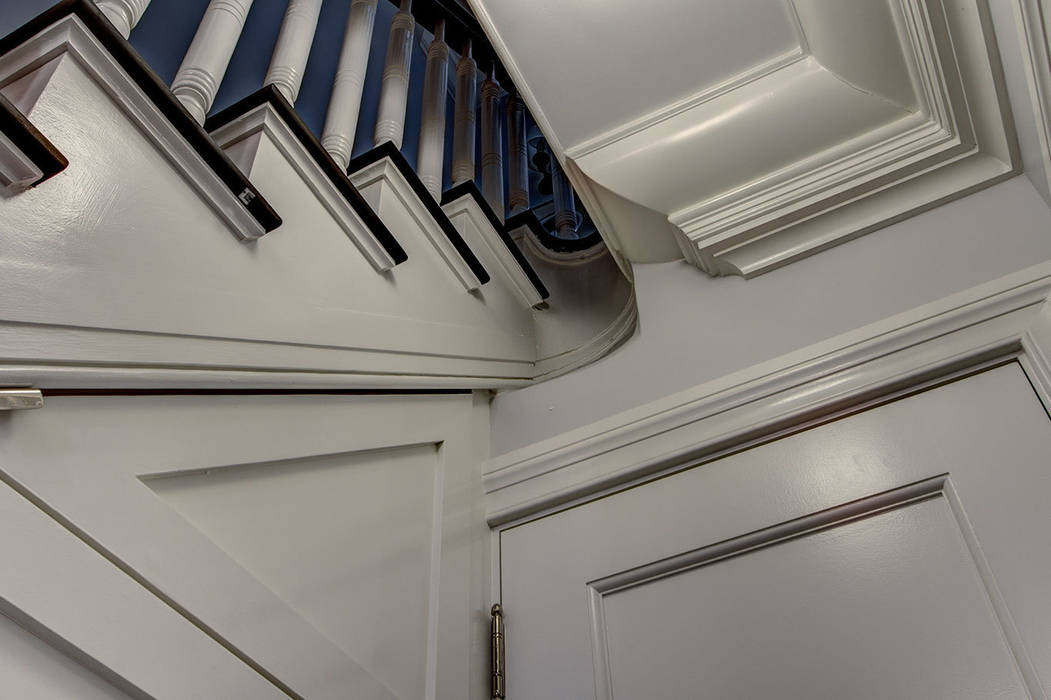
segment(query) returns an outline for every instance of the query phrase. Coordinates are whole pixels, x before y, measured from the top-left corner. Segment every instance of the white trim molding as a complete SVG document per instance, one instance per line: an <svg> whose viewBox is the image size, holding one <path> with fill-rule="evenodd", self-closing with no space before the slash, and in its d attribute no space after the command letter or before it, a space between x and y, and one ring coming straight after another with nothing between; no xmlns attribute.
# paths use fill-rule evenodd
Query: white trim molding
<svg viewBox="0 0 1051 700"><path fill-rule="evenodd" d="M0 195L9 196L25 190L43 177L43 173L23 151L4 134L0 132Z"/></svg>
<svg viewBox="0 0 1051 700"><path fill-rule="evenodd" d="M34 118L34 107L50 87L50 81L60 61L73 60L100 86L127 117L166 157L180 174L227 224L231 233L241 240L255 240L267 232L210 167L126 72L76 15L68 15L27 41L0 57L0 86L11 101L29 118Z"/></svg>
<svg viewBox="0 0 1051 700"><path fill-rule="evenodd" d="M507 281L507 285L528 309L542 304L544 300L511 252L501 239L473 196L466 194L459 198L442 206L443 210L463 237L473 249L485 250L490 258L495 260L503 278Z"/></svg>
<svg viewBox="0 0 1051 700"><path fill-rule="evenodd" d="M349 175L352 182L376 211L383 215L379 200L386 194L393 194L399 204L412 218L423 232L439 258L467 292L479 289L481 282L448 239L438 223L390 158L386 156Z"/></svg>
<svg viewBox="0 0 1051 700"><path fill-rule="evenodd" d="M261 134L265 135L307 185L318 201L332 216L346 234L377 272L386 272L395 266L396 262L370 231L367 225L307 151L285 122L269 103L264 103L240 117L212 132L211 136L248 177L252 176L258 152L258 140L250 141L251 137Z"/></svg>
<svg viewBox="0 0 1051 700"><path fill-rule="evenodd" d="M560 509L634 483L691 466L790 432L846 411L851 411L996 363L1018 358L1045 403L1051 396L1051 307L1047 302L1051 287L1051 263L1044 263L756 366L678 393L506 454L492 457L483 466L488 521L494 528Z"/></svg>
<svg viewBox="0 0 1051 700"><path fill-rule="evenodd" d="M531 53L514 54L514 47L532 47L521 26L498 26L500 19L519 15L488 0L470 1L576 188L615 256L637 262L656 262L681 256L712 275L756 276L1018 174L1020 162L986 0L897 0L855 3L848 12L838 3L792 0L804 37L799 50L746 68L694 93L595 135L575 136L590 107L585 99L572 113L562 108L549 120L541 105L558 88ZM682 46L654 47L637 70L657 70L664 55L681 55ZM687 4L676 11L684 22L697 20L699 10ZM570 57L592 71L587 52L575 52ZM528 31L544 35L542 19ZM631 97L631 84L623 86L625 100Z"/></svg>

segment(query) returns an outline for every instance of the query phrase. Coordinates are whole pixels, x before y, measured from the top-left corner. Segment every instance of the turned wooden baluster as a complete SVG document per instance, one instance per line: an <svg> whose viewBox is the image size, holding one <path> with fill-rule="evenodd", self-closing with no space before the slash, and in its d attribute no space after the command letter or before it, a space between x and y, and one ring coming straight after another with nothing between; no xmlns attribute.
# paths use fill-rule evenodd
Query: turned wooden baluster
<svg viewBox="0 0 1051 700"><path fill-rule="evenodd" d="M172 84L171 90L198 122L203 123L217 93L242 29L253 0L211 0Z"/></svg>
<svg viewBox="0 0 1051 700"><path fill-rule="evenodd" d="M464 182L474 180L476 167L475 156L475 135L477 91L476 73L477 67L472 55L471 43L468 39L457 67L457 83L455 100L454 121L453 154L451 177L454 185Z"/></svg>
<svg viewBox="0 0 1051 700"><path fill-rule="evenodd" d="M98 7L124 38L128 38L132 29L136 26L151 0L97 0Z"/></svg>
<svg viewBox="0 0 1051 700"><path fill-rule="evenodd" d="M530 209L530 196L529 192L527 130L525 104L517 94L512 94L507 99L508 163L508 203L511 215Z"/></svg>
<svg viewBox="0 0 1051 700"><path fill-rule="evenodd" d="M502 150L502 132L500 126L499 102L502 94L502 89L495 77L495 64L481 85L482 137L481 174L483 195L501 221L505 214L504 200L504 176Z"/></svg>
<svg viewBox="0 0 1051 700"><path fill-rule="evenodd" d="M387 141L392 141L397 148L401 147L403 136L407 103L411 61L412 43L415 26L415 21L411 13L412 0L401 0L400 8L392 20L382 79L377 120L374 132L374 145L379 145Z"/></svg>
<svg viewBox="0 0 1051 700"><path fill-rule="evenodd" d="M346 169L352 152L359 115L376 13L377 0L352 0L348 19L321 140L324 147L341 168Z"/></svg>
<svg viewBox="0 0 1051 700"><path fill-rule="evenodd" d="M269 68L264 80L265 85L272 84L291 103L295 102L300 89L318 21L322 0L289 0Z"/></svg>
<svg viewBox="0 0 1051 700"><path fill-rule="evenodd" d="M557 161L552 157L551 164L552 184L555 209L555 217L554 221L555 227L560 237L568 239L577 239L578 217L576 209L574 192L564 172Z"/></svg>
<svg viewBox="0 0 1051 700"><path fill-rule="evenodd" d="M440 199L443 181L443 168L446 120L446 110L449 48L444 40L445 20L439 20L436 26L434 39L428 49L424 83L422 111L417 163L418 175L428 191L436 200Z"/></svg>

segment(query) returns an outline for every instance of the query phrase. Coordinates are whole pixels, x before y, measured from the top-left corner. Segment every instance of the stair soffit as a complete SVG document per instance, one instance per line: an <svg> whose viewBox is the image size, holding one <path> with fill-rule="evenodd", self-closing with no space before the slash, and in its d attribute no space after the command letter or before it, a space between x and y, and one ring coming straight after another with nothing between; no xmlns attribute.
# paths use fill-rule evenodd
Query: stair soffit
<svg viewBox="0 0 1051 700"><path fill-rule="evenodd" d="M996 64L990 58L993 39L983 0L789 0L742 4L737 0L689 4L662 2L644 7L624 1L603 4L601 14L589 3L557 3L552 0L525 9L495 0L475 0L475 9L520 87L612 249L640 263L683 256L711 274L759 274L1018 172L1013 134L1005 122ZM595 52L591 41L554 52L541 51L536 42L551 43L556 18L579 34L582 27L600 43L621 45L623 52ZM671 227L639 226L644 210L671 222ZM623 201L641 211L628 227ZM640 104L662 105L642 116L630 112ZM754 24L743 29L736 25L744 15ZM556 59L562 70L541 71ZM678 249L661 241L671 234Z"/></svg>

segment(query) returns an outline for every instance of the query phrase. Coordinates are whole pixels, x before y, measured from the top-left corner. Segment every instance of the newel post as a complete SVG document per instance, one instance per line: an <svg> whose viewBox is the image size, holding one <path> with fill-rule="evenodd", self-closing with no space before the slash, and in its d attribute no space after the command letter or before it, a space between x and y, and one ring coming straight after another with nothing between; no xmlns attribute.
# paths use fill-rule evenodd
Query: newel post
<svg viewBox="0 0 1051 700"><path fill-rule="evenodd" d="M244 25L252 0L211 0L171 86L171 90L198 122L203 124L217 93Z"/></svg>

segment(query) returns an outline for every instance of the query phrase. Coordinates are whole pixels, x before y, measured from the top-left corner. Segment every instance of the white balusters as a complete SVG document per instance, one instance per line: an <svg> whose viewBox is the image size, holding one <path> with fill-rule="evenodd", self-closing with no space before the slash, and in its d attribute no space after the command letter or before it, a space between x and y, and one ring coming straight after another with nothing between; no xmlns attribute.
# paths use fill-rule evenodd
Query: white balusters
<svg viewBox="0 0 1051 700"><path fill-rule="evenodd" d="M498 217L502 220L505 212L504 203L502 143L499 106L502 90L495 76L495 66L493 66L481 86L482 136L481 169L482 193Z"/></svg>
<svg viewBox="0 0 1051 700"><path fill-rule="evenodd" d="M342 47L321 139L321 143L341 168L346 169L352 152L359 115L376 13L377 0L352 0Z"/></svg>
<svg viewBox="0 0 1051 700"><path fill-rule="evenodd" d="M477 67L472 55L471 44L468 40L457 66L457 86L455 98L453 152L451 177L454 185L473 180L475 176L476 116L477 88L476 75Z"/></svg>
<svg viewBox="0 0 1051 700"><path fill-rule="evenodd" d="M425 187L436 200L440 199L443 181L443 168L446 122L446 111L449 49L444 40L445 21L440 19L435 29L435 37L428 49L424 85L420 133L417 163L417 172Z"/></svg>
<svg viewBox="0 0 1051 700"><path fill-rule="evenodd" d="M530 209L530 196L529 192L527 130L525 104L517 94L512 94L507 99L506 112L508 139L508 204L511 215Z"/></svg>
<svg viewBox="0 0 1051 700"><path fill-rule="evenodd" d="M151 0L97 0L97 6L123 37L128 38L132 29L136 26Z"/></svg>
<svg viewBox="0 0 1051 700"><path fill-rule="evenodd" d="M374 132L374 145L378 145L391 140L397 148L401 147L404 129L410 73L412 44L415 25L415 21L411 13L411 0L401 0L400 8L392 20L382 79L377 119Z"/></svg>
<svg viewBox="0 0 1051 700"><path fill-rule="evenodd" d="M298 95L315 33L321 7L322 0L289 0L272 58L263 85L273 84L290 103L294 103Z"/></svg>
<svg viewBox="0 0 1051 700"><path fill-rule="evenodd" d="M245 22L252 0L211 0L195 35L172 84L172 91L199 123L203 123L216 95Z"/></svg>
<svg viewBox="0 0 1051 700"><path fill-rule="evenodd" d="M550 166L552 177L553 196L555 208L555 217L554 222L556 230L562 238L571 239L577 238L577 231L579 223L575 202L575 195L564 172L557 161L552 157Z"/></svg>

